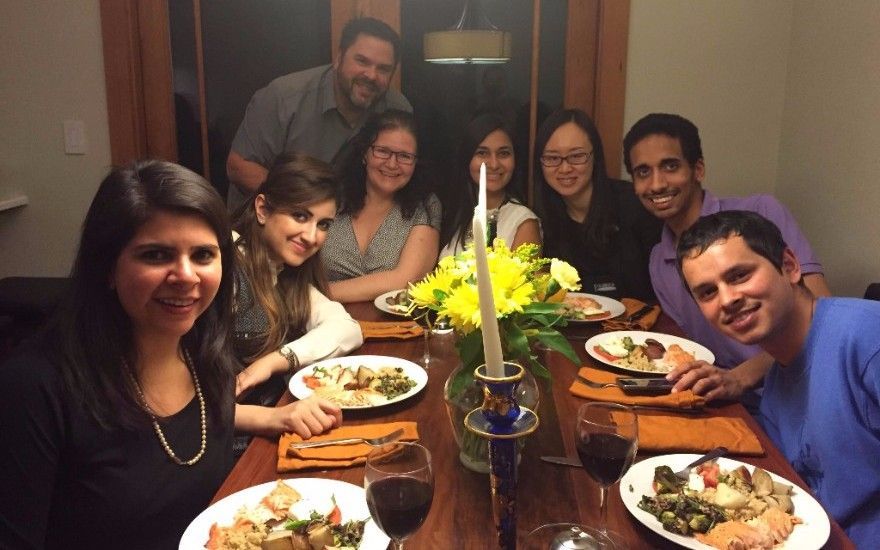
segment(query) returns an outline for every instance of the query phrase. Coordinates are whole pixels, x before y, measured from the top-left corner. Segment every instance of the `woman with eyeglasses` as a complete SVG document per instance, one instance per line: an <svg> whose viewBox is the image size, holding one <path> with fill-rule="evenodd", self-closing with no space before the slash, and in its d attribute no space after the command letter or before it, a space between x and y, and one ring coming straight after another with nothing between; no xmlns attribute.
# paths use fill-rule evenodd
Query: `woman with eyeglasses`
<svg viewBox="0 0 880 550"><path fill-rule="evenodd" d="M541 230L537 215L520 202L516 191L519 181L512 138L513 132L499 115L490 113L476 116L467 126L459 150L454 178L456 183L449 186L445 204L450 210L441 232L441 242L443 246L440 257L457 254L462 251L467 243L473 240L471 225L477 200L481 164L486 163L486 172L488 232L491 237L501 237L511 249L525 243L541 244Z"/></svg>
<svg viewBox="0 0 880 550"><path fill-rule="evenodd" d="M324 162L302 154L287 153L277 158L263 183L248 203L239 208L233 225L237 256L234 342L237 357L247 366L237 374L237 393L244 398L236 411L236 426L240 431L273 435L283 432L293 432L307 438L340 425L343 416L338 406L314 396L280 407L274 406L286 387L285 375L321 359L343 355L360 346L363 340L359 325L340 304L327 298L327 281L318 254L334 221L337 208L337 180L332 168ZM242 449L248 438L237 438L236 450Z"/></svg>
<svg viewBox="0 0 880 550"><path fill-rule="evenodd" d="M633 297L648 301L655 301L648 271L649 252L659 240L662 224L644 209L635 195L631 183L607 178L602 143L594 124L583 111L574 109L554 111L543 123L536 136L536 195L544 232L544 256L564 259L579 271L583 292L609 296L614 298Z"/></svg>
<svg viewBox="0 0 880 550"><path fill-rule="evenodd" d="M440 202L430 190L424 169L418 157L416 128L412 114L397 110L388 110L370 118L340 154L337 162L342 184L342 205L330 230L321 256L328 273L330 293L334 300L349 302L371 300L385 292L406 287L408 283L422 279L433 267L437 260L441 211Z"/></svg>

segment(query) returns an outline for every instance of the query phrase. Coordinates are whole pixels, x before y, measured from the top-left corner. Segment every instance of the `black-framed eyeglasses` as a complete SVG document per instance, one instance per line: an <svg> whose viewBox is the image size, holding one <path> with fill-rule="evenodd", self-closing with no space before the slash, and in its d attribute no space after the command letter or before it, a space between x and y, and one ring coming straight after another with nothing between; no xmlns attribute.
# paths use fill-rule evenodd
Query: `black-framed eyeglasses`
<svg viewBox="0 0 880 550"><path fill-rule="evenodd" d="M540 161L543 166L548 167L557 167L561 165L564 159L569 165L582 165L587 163L593 157L594 151L588 152L577 152L562 156L554 154L546 154L540 156Z"/></svg>
<svg viewBox="0 0 880 550"><path fill-rule="evenodd" d="M417 155L408 152L400 151L395 151L383 146L379 146L371 145L370 147L373 157L384 160L390 159L394 155L398 163L405 165L410 165L414 164L417 158Z"/></svg>

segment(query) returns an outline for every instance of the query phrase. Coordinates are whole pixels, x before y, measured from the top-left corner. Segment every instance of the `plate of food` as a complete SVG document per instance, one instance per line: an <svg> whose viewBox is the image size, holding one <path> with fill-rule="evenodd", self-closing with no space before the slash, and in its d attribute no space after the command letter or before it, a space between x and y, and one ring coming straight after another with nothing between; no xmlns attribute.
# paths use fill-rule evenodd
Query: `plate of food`
<svg viewBox="0 0 880 550"><path fill-rule="evenodd" d="M738 541L745 544L741 547L808 550L820 549L830 536L830 522L824 509L810 494L781 476L740 461L724 458L693 468L687 481L680 480L673 474L697 458L697 454L672 454L648 458L633 465L620 481L620 494L626 508L637 520L656 533L684 547L697 550L734 547Z"/></svg>
<svg viewBox="0 0 880 550"><path fill-rule="evenodd" d="M585 346L587 353L596 360L616 368L640 374L666 374L678 366L696 360L702 360L712 364L715 359L714 354L703 346L687 339L661 333L642 331L614 331L596 335L586 341Z"/></svg>
<svg viewBox="0 0 880 550"><path fill-rule="evenodd" d="M578 323L603 321L623 314L626 310L624 304L614 299L599 295L573 292L569 292L565 296L562 303L562 315L570 322Z"/></svg>
<svg viewBox="0 0 880 550"><path fill-rule="evenodd" d="M296 372L290 379L289 388L293 396L299 399L303 399L314 394L334 402L343 409L360 409L378 407L404 400L418 393L427 384L428 374L420 365L397 357L370 355L355 355L324 360L313 364Z"/></svg>
<svg viewBox="0 0 880 550"><path fill-rule="evenodd" d="M407 289L400 289L387 292L380 295L374 299L374 305L380 310L386 313L393 315L408 317L408 311L410 304L410 298Z"/></svg>
<svg viewBox="0 0 880 550"><path fill-rule="evenodd" d="M282 539L277 543L282 548L308 548L330 546L363 550L386 550L390 540L370 518L364 489L349 483L331 479L297 478L266 483L245 489L230 495L213 504L194 519L183 533L179 546L179 550L217 549L238 548L259 550L267 539L271 540Z"/></svg>

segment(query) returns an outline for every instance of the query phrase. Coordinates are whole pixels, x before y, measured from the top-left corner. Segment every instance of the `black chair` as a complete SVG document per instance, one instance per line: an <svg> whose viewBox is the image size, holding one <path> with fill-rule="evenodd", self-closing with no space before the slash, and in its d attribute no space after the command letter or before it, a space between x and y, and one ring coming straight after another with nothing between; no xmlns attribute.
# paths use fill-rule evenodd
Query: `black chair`
<svg viewBox="0 0 880 550"><path fill-rule="evenodd" d="M866 299L875 300L880 301L880 283L873 283L868 285L864 297Z"/></svg>
<svg viewBox="0 0 880 550"><path fill-rule="evenodd" d="M0 319L6 319L0 326L0 338L7 348L30 336L39 329L55 309L67 288L69 279L65 277L7 277L0 280Z"/></svg>

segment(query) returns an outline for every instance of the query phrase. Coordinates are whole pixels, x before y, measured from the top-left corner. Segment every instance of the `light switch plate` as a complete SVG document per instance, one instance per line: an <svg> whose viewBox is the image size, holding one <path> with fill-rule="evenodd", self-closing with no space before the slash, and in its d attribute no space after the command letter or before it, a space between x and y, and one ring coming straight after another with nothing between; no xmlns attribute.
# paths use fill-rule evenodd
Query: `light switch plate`
<svg viewBox="0 0 880 550"><path fill-rule="evenodd" d="M87 153L88 145L84 122L81 120L63 120L64 144L64 150L66 154L73 155L83 155Z"/></svg>

